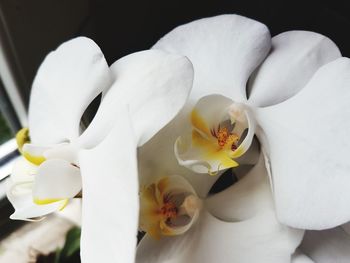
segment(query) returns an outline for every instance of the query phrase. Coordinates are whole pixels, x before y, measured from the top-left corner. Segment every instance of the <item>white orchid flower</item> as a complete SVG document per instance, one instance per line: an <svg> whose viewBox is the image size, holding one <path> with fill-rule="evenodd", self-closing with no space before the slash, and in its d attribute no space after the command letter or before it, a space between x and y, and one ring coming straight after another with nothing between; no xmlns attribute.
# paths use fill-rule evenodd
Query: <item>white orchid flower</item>
<svg viewBox="0 0 350 263"><path fill-rule="evenodd" d="M178 117L140 149L139 162L140 181L151 182L154 177L163 174L181 174L188 180L201 198L205 198L216 178L198 174L198 172L213 173L243 163L235 159L246 152L252 140L253 134L257 134L261 143L272 188L277 217L271 212L271 221L303 229L322 229L334 227L350 220L350 213L346 206L350 200L346 190L350 185L348 158L350 149L346 136L350 129L348 120L350 115L347 105L350 94L346 87L349 83L350 64L348 58L343 58L335 44L326 37L316 33L303 31L292 31L283 33L271 39L268 29L260 23L237 15L224 15L216 17L203 19L178 27L162 38L153 48L187 56L193 62L195 74L194 85L187 105ZM239 235L250 234L251 239L245 243L254 253L261 247L254 241L259 239L259 227L264 228L263 224L256 223L258 229L249 226L244 234L233 227L237 222L248 220L248 216L242 219L238 213L246 211L245 203L237 204L232 196L228 193L223 199L208 199L209 209L213 216L234 223L228 223L218 220L206 220L202 230L214 228L220 234L214 235L210 232L211 240L204 240L190 230L175 239L168 237L158 243L147 235L138 248L137 262L206 262L208 256L213 261L225 262L235 260L242 262L274 262L260 260L262 255L242 255L235 252L226 257L235 246L225 247L226 242ZM298 251L292 257L293 262L313 262ZM179 135L183 135L175 143L175 157L170 157L173 149L168 140L175 141ZM296 243L300 234L287 228ZM292 253L297 245L291 241L288 252ZM193 171L178 168L177 162ZM284 261L277 259L276 262L291 262L287 255ZM274 249L274 245L264 250L269 252ZM330 138L329 143L325 143L324 138ZM225 138L220 142L218 134ZM227 207L221 204L227 199ZM236 230L228 231L229 225ZM151 154L157 150L157 157ZM252 218L259 213L252 213Z"/></svg>
<svg viewBox="0 0 350 263"><path fill-rule="evenodd" d="M350 59L342 57L336 45L326 37L313 32L293 31L283 33L271 39L265 26L235 15L226 15L199 20L177 28L164 37L156 44L155 48L186 55L193 62L195 73L194 87L191 98L198 99L210 93L222 94L201 99L195 108L202 117L210 129L222 121L223 114L218 114L217 108L221 105L221 110L230 118L247 124L248 132L241 145L245 143L247 136L250 142L249 128L258 135L271 170L272 182L277 212L280 221L294 227L309 229L323 229L336 226L350 220L350 212L347 208L350 198L346 190L350 185L348 158L350 149L346 134L350 131L349 121L350 111L347 106L350 93L348 88ZM179 161L207 161L198 154L196 160L190 153L188 159ZM203 136L207 136L201 127L194 125L195 130ZM246 87L249 78L249 96L246 95ZM329 143L325 143L324 138L330 138ZM272 43L270 54L265 58ZM218 118L213 118L214 112ZM191 146L196 147L194 141ZM254 122L258 123L255 129ZM234 147L240 148L239 144Z"/></svg>
<svg viewBox="0 0 350 263"><path fill-rule="evenodd" d="M169 236L181 235L187 231L196 221L201 210L202 202L191 185L181 176L177 175L161 177L155 182L142 188L140 192L140 216L139 221L140 229L146 232L155 239L160 239L162 235Z"/></svg>
<svg viewBox="0 0 350 263"><path fill-rule="evenodd" d="M82 262L133 262L135 256L138 210L138 194L136 147L146 142L175 116L185 103L193 82L193 71L191 63L184 57L167 53L163 51L151 50L134 53L117 61L109 68L100 49L92 40L81 37L64 43L46 57L39 69L33 84L29 109L29 125L30 143L26 142L24 135L20 136L23 147L22 152L27 161L22 161L15 165L14 171L9 180L9 198L16 210L14 218L24 219L40 217L61 208L62 202L73 197L81 191L83 197L81 252ZM104 96L96 115L89 127L81 134L80 121L85 110L92 100L102 92ZM24 190L23 183L29 176L30 182Z"/></svg>

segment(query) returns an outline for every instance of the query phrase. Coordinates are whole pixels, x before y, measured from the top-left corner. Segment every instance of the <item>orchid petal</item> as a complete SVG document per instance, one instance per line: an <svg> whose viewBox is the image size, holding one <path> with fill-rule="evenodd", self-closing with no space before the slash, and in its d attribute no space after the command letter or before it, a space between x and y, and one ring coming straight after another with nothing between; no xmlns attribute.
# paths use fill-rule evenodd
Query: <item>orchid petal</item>
<svg viewBox="0 0 350 263"><path fill-rule="evenodd" d="M175 143L175 155L178 160L179 164L184 166L198 173L208 173L216 176L218 172L222 170L238 166L237 162L230 158L229 154L223 151L219 151L217 146L213 145L212 141L205 138L197 131L193 131L192 136L192 140L187 139L183 141L180 137Z"/></svg>
<svg viewBox="0 0 350 263"><path fill-rule="evenodd" d="M264 159L261 155L257 164L240 180L232 186L217 194L208 198L206 201L207 208L214 216L226 221L239 221L246 220L254 216L258 213L263 213L267 211L274 211L273 201L266 169L264 163Z"/></svg>
<svg viewBox="0 0 350 263"><path fill-rule="evenodd" d="M187 56L193 64L195 72L194 86L190 97L195 100L206 95L216 93L232 98L236 101L244 101L246 98L246 83L253 70L260 64L267 54L270 48L271 41L269 32L266 26L256 21L237 15L222 15L214 17L201 19L178 27L166 35L156 43L153 48L165 50L169 52L181 54Z"/></svg>
<svg viewBox="0 0 350 263"><path fill-rule="evenodd" d="M31 142L43 144L41 145L56 143L74 139L79 136L79 128L81 116L90 103L97 95L110 86L112 80L108 66L100 49L92 40L84 37L79 37L64 43L46 57L39 69L33 83L30 101L29 112L29 123Z"/></svg>
<svg viewBox="0 0 350 263"><path fill-rule="evenodd" d="M136 262L141 263L148 263L167 262L171 263L190 262L199 262L203 263L220 262L232 262L236 261L241 263L262 262L275 262L277 263L290 262L292 254L301 241L303 234L302 230L291 229L278 223L273 208L273 202L265 170L265 173L253 173L253 179L251 176L245 177L241 180L253 180L259 184L258 188L263 188L258 191L241 191L242 195L247 195L240 198L246 200L239 211L245 210L244 205L257 203L262 204L262 207L257 206L253 208L254 212L248 217L235 222L225 222L218 219L206 211L199 215L198 222L187 232L180 236L172 237L164 237L160 240L155 240L146 235L141 241L137 250ZM222 210L230 206L230 202L226 200L224 204L216 203L220 208L223 204ZM245 188L244 185L235 185L231 188ZM234 211L237 215L241 212ZM231 202L236 200L230 198Z"/></svg>
<svg viewBox="0 0 350 263"><path fill-rule="evenodd" d="M74 164L78 165L78 156L77 158L78 150L77 146L73 143L61 143L63 144L55 145L55 146L48 149L43 152L43 156L47 159L62 159Z"/></svg>
<svg viewBox="0 0 350 263"><path fill-rule="evenodd" d="M123 124L122 129L118 122L105 139L97 146L89 150L83 150L79 155L83 186L82 226L81 247L81 258L83 263L110 262L119 262L128 263L134 262L134 258L136 243L136 237L138 225L138 191L136 149L137 147L131 126L129 114L126 110L119 107L119 115L115 117Z"/></svg>
<svg viewBox="0 0 350 263"><path fill-rule="evenodd" d="M30 142L29 133L29 129L27 128L22 128L17 132L15 137L19 152L22 154L22 149L24 145L25 144L29 142Z"/></svg>
<svg viewBox="0 0 350 263"><path fill-rule="evenodd" d="M286 100L294 95L302 89L321 66L341 57L340 51L334 43L328 38L322 35L313 32L301 31L289 31L278 35L272 38L272 48L270 53L253 75L248 83L251 90L249 98L250 103L256 106L267 106L276 104Z"/></svg>
<svg viewBox="0 0 350 263"><path fill-rule="evenodd" d="M19 157L15 162L13 166L12 172L10 176L11 180L14 184L25 182L33 182L34 180L34 174L36 173L37 167L37 166L31 163L24 158L23 157Z"/></svg>
<svg viewBox="0 0 350 263"><path fill-rule="evenodd" d="M21 150L21 152L24 158L31 163L35 165L39 165L45 161L45 157L43 155L44 152L50 148L50 146L45 146L37 145L29 143L25 143L27 144L24 144Z"/></svg>
<svg viewBox="0 0 350 263"><path fill-rule="evenodd" d="M59 200L72 198L76 196L81 190L81 182L80 169L73 165L69 162L65 160L59 159L50 159L41 164L38 169L35 179L34 183L33 194L34 202L38 204L46 204L59 201Z"/></svg>
<svg viewBox="0 0 350 263"><path fill-rule="evenodd" d="M12 196L8 191L7 194L9 200L15 209L15 211L10 217L10 219L15 220L33 221L37 221L41 220L45 216L54 212L63 209L66 205L68 201L64 200L57 202L45 205L39 205L35 204L32 200L32 196L28 194L23 196Z"/></svg>
<svg viewBox="0 0 350 263"><path fill-rule="evenodd" d="M350 184L349 167L350 145L348 138L350 133L350 110L349 106L350 96L350 60L346 58L341 58L320 68L303 90L290 99L280 104L265 108L258 108L256 112L258 122L261 126L263 133L258 133L271 165L272 178L277 214L280 221L293 227L307 229L322 229L334 227L350 220L350 210L348 209L350 201L350 194L349 190Z"/></svg>
<svg viewBox="0 0 350 263"><path fill-rule="evenodd" d="M174 118L184 105L192 86L193 76L193 71L192 66L188 59L184 57L156 50L149 50L135 53L127 56L117 61L110 67L116 79L116 81L111 89L106 93L93 121L82 136L81 141L85 141L89 145L95 145L104 138L116 121L120 122L116 117L118 108L115 103L119 101L130 106L130 112L136 137L138 141L138 145L142 145L147 141L172 119Z"/></svg>
<svg viewBox="0 0 350 263"><path fill-rule="evenodd" d="M331 262L342 263L349 263L350 253L349 249L350 245L350 235L344 231L340 226L335 228L326 230L318 231L306 231L304 239L301 245L301 250L305 253L317 263L327 263Z"/></svg>
<svg viewBox="0 0 350 263"><path fill-rule="evenodd" d="M210 95L202 98L198 101L192 111L191 116L191 122L195 129L200 132L207 137L211 136L211 127L217 127L223 120L228 117L228 113L229 107L233 104L233 100L223 96L219 95Z"/></svg>
<svg viewBox="0 0 350 263"><path fill-rule="evenodd" d="M246 221L234 223L223 222L217 219L208 213L201 215L197 224L193 229L182 235L174 237L164 237L160 240L155 240L147 236L142 239L138 247L136 258L136 263L157 263L165 262L174 263L191 262L195 263L230 262L250 263L253 262L290 263L291 255L295 249L301 238L301 234L296 240L293 234L290 234L290 230L274 222L269 222L273 218L273 214L267 214L258 216Z"/></svg>
<svg viewBox="0 0 350 263"><path fill-rule="evenodd" d="M33 221L38 220L42 217L48 214L63 208L66 204L66 200L46 205L36 205L33 201L32 193L34 178L33 173L37 170L36 166L30 163L23 158L21 158L15 163L14 168L12 173L6 182L7 197L13 206L15 211L10 217L11 219L18 220L22 220Z"/></svg>

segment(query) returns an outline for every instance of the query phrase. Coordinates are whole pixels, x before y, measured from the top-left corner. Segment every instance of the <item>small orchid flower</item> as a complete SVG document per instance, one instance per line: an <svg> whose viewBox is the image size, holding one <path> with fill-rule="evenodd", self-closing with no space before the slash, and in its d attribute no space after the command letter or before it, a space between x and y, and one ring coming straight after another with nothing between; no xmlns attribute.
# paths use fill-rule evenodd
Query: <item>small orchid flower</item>
<svg viewBox="0 0 350 263"><path fill-rule="evenodd" d="M198 173L203 173L216 174L221 170L238 166L238 164L235 160L243 155L249 148L252 143L255 131L255 121L248 107L240 103L235 103L231 100L218 94L204 97L198 101L191 113L191 121L192 127L191 138L179 138L175 144L175 154L180 165L187 167Z"/></svg>
<svg viewBox="0 0 350 263"><path fill-rule="evenodd" d="M157 180L156 182L142 188L140 192L140 230L144 231L154 238L159 239L161 235L170 236L181 235L187 231L197 219L202 205L202 201L197 196L191 185L181 176L172 175L174 176L163 177Z"/></svg>
<svg viewBox="0 0 350 263"><path fill-rule="evenodd" d="M194 84L190 99L194 105L186 112L187 118L191 120L190 129L183 129L181 139L176 142L175 149L179 163L197 172L212 172L237 165L235 158L245 152L254 133L258 136L267 162L267 168L270 175L278 219L289 226L305 229L323 229L337 226L350 220L350 211L348 207L350 196L348 189L350 185L349 168L350 145L348 140L350 111L348 105L350 94L349 84L350 60L343 57L334 43L326 37L316 33L303 31L292 31L279 34L271 39L267 28L262 24L234 15L225 15L216 17L203 19L178 27L161 39L153 48L186 55L194 65L195 75ZM228 122L242 120L248 130L243 136ZM238 136L239 140L231 145L231 137ZM223 134L223 148L218 137ZM331 143L325 143L325 138L329 138Z"/></svg>
<svg viewBox="0 0 350 263"><path fill-rule="evenodd" d="M175 116L185 103L192 85L193 77L192 65L187 58L162 51L151 50L138 52L122 58L109 67L99 47L91 39L80 37L63 44L47 56L40 67L33 83L29 109L29 129L30 141L26 137L26 130L21 131L18 136L24 158L14 166L14 173L10 176L8 196L15 209L15 219L31 219L40 217L62 208L62 202L75 196L82 190L82 225L81 252L82 262L133 262L135 253L138 211L138 193L136 148L146 142ZM80 126L81 117L91 101L103 91L103 98L93 120L85 131L81 131ZM30 184L23 184L23 178L30 178Z"/></svg>

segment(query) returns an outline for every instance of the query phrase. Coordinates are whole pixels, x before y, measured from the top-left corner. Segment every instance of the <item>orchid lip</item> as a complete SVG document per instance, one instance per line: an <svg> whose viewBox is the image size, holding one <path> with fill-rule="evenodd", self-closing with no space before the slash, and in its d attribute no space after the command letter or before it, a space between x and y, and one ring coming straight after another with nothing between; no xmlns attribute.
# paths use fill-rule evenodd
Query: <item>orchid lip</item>
<svg viewBox="0 0 350 263"><path fill-rule="evenodd" d="M162 236L173 236L185 233L194 223L197 219L202 206L202 201L198 198L191 185L181 176L173 175L174 176L164 177L142 189L140 193L140 202L141 206L140 213L140 229L156 239L158 239Z"/></svg>

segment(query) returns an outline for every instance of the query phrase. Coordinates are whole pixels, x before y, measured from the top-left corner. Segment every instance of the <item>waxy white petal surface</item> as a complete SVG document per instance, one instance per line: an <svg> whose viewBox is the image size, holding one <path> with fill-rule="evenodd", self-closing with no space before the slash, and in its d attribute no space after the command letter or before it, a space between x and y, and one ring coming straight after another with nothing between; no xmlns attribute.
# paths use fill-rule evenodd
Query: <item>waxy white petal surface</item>
<svg viewBox="0 0 350 263"><path fill-rule="evenodd" d="M30 100L29 111L29 121L30 135L32 143L43 145L57 143L75 139L79 136L80 128L80 120L85 110L93 99L100 93L110 87L112 80L107 63L99 47L90 39L83 37L78 37L62 44L54 51L49 54L42 63L33 82Z"/></svg>
<svg viewBox="0 0 350 263"><path fill-rule="evenodd" d="M136 244L136 239L138 224L138 211L139 207L136 150L137 146L132 128L131 129L130 117L126 109L120 108L118 118L123 124L123 130L117 123L102 143L94 148L80 152L80 158L83 188L81 255L82 262L87 263L105 262L106 263L113 262L133 263L134 259Z"/></svg>
<svg viewBox="0 0 350 263"><path fill-rule="evenodd" d="M315 72L322 66L342 56L339 50L332 40L326 37L317 33L305 31L289 31L280 34L272 38L272 45L271 52L260 66L254 73L250 79L248 88L250 89L249 103L258 106L269 106L277 104L284 101L297 93L304 88Z"/></svg>
<svg viewBox="0 0 350 263"><path fill-rule="evenodd" d="M33 190L33 197L38 200L48 200L67 199L75 197L81 190L82 186L81 182L80 169L69 162L65 160L59 159L50 159L41 164L38 168L35 178Z"/></svg>
<svg viewBox="0 0 350 263"><path fill-rule="evenodd" d="M116 122L120 123L121 130L123 125L120 119L116 119L118 107L117 104L128 104L130 109L130 115L132 119L136 137L139 145L143 144L147 141L169 122L174 118L184 105L187 99L192 86L193 76L193 71L192 66L188 59L182 56L167 53L163 51L155 50L148 50L135 53L127 56L117 61L110 67L116 80L111 89L106 93L94 119L81 138L82 143L86 145L95 145L103 139Z"/></svg>
<svg viewBox="0 0 350 263"><path fill-rule="evenodd" d="M350 220L350 211L349 207L350 199L350 165L349 161L350 151L350 142L349 138L350 130L350 109L349 105L350 97L350 60L346 58L340 58L320 68L315 74L306 87L293 97L281 104L256 110L257 119L263 131L258 134L269 157L272 171L274 195L278 218L283 223L294 227L306 229L324 229L334 227Z"/></svg>
<svg viewBox="0 0 350 263"><path fill-rule="evenodd" d="M271 43L270 34L266 26L256 21L237 15L221 15L202 19L177 27L158 41L153 48L187 56L193 64L195 73L194 86L190 98L196 100L203 96L216 93L229 97L236 101L244 101L246 98L246 82L255 68L260 64L267 54L270 48Z"/></svg>

